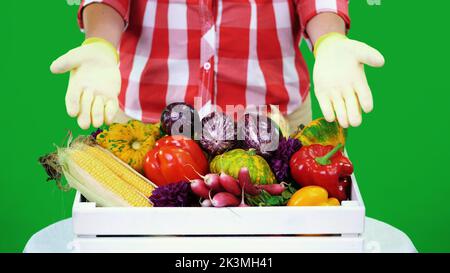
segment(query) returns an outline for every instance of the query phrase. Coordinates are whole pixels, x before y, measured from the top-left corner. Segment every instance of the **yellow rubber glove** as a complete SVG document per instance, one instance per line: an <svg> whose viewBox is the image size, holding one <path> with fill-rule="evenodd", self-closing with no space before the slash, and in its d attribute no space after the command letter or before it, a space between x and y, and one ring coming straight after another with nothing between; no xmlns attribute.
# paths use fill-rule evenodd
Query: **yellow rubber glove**
<svg viewBox="0 0 450 273"><path fill-rule="evenodd" d="M98 128L104 123L110 124L119 108L118 101L118 95L120 91L121 83L121 77L118 64L118 54L116 49L112 44L105 40L100 38L89 38L81 46L71 50L53 62L50 69L52 73L59 74L71 71L65 102L68 114L72 117L78 117L78 124L83 129L88 129L92 123L94 127Z"/></svg>
<svg viewBox="0 0 450 273"><path fill-rule="evenodd" d="M315 94L318 100L324 116L327 121L331 122L337 119L341 126L345 128L351 126L357 127L362 123L361 107L364 112L368 113L373 110L373 100L371 91L368 85L364 69L365 64L375 67L379 67L383 66L385 61L383 55L375 49L363 43L349 39L344 35L337 33L329 33L319 38L315 45L314 54L316 58L313 75L314 79Z"/></svg>

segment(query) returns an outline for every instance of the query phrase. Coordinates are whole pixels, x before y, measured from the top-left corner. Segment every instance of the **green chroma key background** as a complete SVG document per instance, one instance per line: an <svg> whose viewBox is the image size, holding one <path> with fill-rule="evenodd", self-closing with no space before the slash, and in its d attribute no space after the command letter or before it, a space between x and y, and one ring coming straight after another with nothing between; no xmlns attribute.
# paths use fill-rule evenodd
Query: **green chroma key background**
<svg viewBox="0 0 450 273"><path fill-rule="evenodd" d="M375 112L365 116L362 127L351 129L349 133L348 150L356 169L356 173L367 208L367 215L394 225L408 234L421 252L450 252L450 106L448 42L443 28L448 26L449 1L396 1L389 0L373 1L359 0L351 2L350 7L353 23L350 36L365 42L377 48L385 55L387 62L383 69L367 68L368 77L374 94ZM76 6L70 6L66 0L52 1L5 1L2 6L1 71L1 146L0 199L1 205L0 252L20 252L31 235L43 227L70 216L74 193L61 193L54 184L45 182L46 175L37 162L39 156L54 149L53 143L61 145L68 129L80 134L75 120L68 117L65 110L64 99L68 76L54 76L48 71L51 61L67 50L79 44L83 39L76 22ZM311 67L313 58L303 44L302 48ZM314 101L315 117L321 113L315 100ZM381 2L373 7L370 2Z"/></svg>

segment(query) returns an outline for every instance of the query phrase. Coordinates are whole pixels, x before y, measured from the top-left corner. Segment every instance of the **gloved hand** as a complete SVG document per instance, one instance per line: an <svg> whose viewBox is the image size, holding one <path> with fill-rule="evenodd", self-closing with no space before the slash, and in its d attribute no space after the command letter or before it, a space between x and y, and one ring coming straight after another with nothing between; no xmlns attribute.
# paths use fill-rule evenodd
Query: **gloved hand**
<svg viewBox="0 0 450 273"><path fill-rule="evenodd" d="M315 45L314 53L316 58L313 75L314 81L315 93L325 118L330 122L334 121L336 117L341 126L346 128L350 125L355 127L360 125L362 121L361 108L364 112L368 113L373 110L373 100L371 91L368 85L364 69L364 64L376 67L380 67L384 65L384 58L380 52L373 48L363 43L349 39L344 35L337 33L329 33L319 38Z"/></svg>
<svg viewBox="0 0 450 273"><path fill-rule="evenodd" d="M71 71L65 102L68 114L72 117L78 117L78 124L83 129L88 129L92 123L93 126L98 128L104 123L110 124L119 108L118 101L118 95L120 91L121 83L121 77L118 64L118 54L116 48L106 40L99 38L89 38L80 47L73 49L53 62L50 69L52 73L59 74Z"/></svg>

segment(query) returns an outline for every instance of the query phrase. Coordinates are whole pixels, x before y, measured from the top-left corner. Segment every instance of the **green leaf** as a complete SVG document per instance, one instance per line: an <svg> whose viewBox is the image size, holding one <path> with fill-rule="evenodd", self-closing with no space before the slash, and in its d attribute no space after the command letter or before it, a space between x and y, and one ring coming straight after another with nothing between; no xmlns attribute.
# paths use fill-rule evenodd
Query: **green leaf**
<svg viewBox="0 0 450 273"><path fill-rule="evenodd" d="M292 194L288 191L287 190L283 192L281 196L285 199L290 199L292 196Z"/></svg>
<svg viewBox="0 0 450 273"><path fill-rule="evenodd" d="M275 197L272 197L267 200L267 205L271 206L275 206L279 204L280 202L278 201L280 200Z"/></svg>
<svg viewBox="0 0 450 273"><path fill-rule="evenodd" d="M261 193L257 196L246 195L246 199L247 203L248 204L252 206L285 206L294 193L297 191L296 188L291 185L293 184L288 184L286 190L279 196L274 196L270 195L267 191L261 191Z"/></svg>

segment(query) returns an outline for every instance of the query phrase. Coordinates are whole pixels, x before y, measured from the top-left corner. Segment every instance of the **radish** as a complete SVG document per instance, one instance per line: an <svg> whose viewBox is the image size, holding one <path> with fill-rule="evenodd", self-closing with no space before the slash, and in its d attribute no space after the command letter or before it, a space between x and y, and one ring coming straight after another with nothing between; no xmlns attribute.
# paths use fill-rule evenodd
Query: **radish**
<svg viewBox="0 0 450 273"><path fill-rule="evenodd" d="M207 187L211 190L215 192L221 192L225 190L221 187L219 180L219 175L213 173L203 176L192 167L192 165L188 164L187 164L183 166L190 166L193 170L199 177L203 179ZM189 180L186 176L184 177L188 180Z"/></svg>
<svg viewBox="0 0 450 273"><path fill-rule="evenodd" d="M252 182L251 183L251 179L248 168L244 168L246 167L242 168L241 168L238 175L238 179L241 187L244 188L245 193L249 194L254 196L260 194L260 190L254 186Z"/></svg>
<svg viewBox="0 0 450 273"><path fill-rule="evenodd" d="M242 200L238 207L249 207L247 204L246 205L243 197Z"/></svg>
<svg viewBox="0 0 450 273"><path fill-rule="evenodd" d="M192 180L190 184L191 188L195 195L196 195L199 197L207 199L209 198L209 189L204 181L200 179L194 179L196 180Z"/></svg>
<svg viewBox="0 0 450 273"><path fill-rule="evenodd" d="M221 173L219 178L220 184L226 191L236 196L240 196L241 194L241 188L238 181L231 176L224 173Z"/></svg>
<svg viewBox="0 0 450 273"><path fill-rule="evenodd" d="M239 206L237 207L249 207L245 202L245 194L244 189L242 186L241 198L241 202Z"/></svg>
<svg viewBox="0 0 450 273"><path fill-rule="evenodd" d="M215 174L206 174L208 175L204 176L204 181L207 187L213 191L217 193L218 192L223 192L224 190L220 183L220 179L219 175Z"/></svg>
<svg viewBox="0 0 450 273"><path fill-rule="evenodd" d="M201 207L211 207L213 206L211 201L210 199L206 199L204 200L200 203Z"/></svg>
<svg viewBox="0 0 450 273"><path fill-rule="evenodd" d="M226 192L220 192L220 193L215 194L211 201L213 206L218 208L225 207L235 207L239 205L240 204L240 200L237 197L230 193Z"/></svg>
<svg viewBox="0 0 450 273"><path fill-rule="evenodd" d="M272 195L278 196L282 194L286 189L286 185L284 182L280 184L262 185L260 185L257 187L265 191Z"/></svg>

